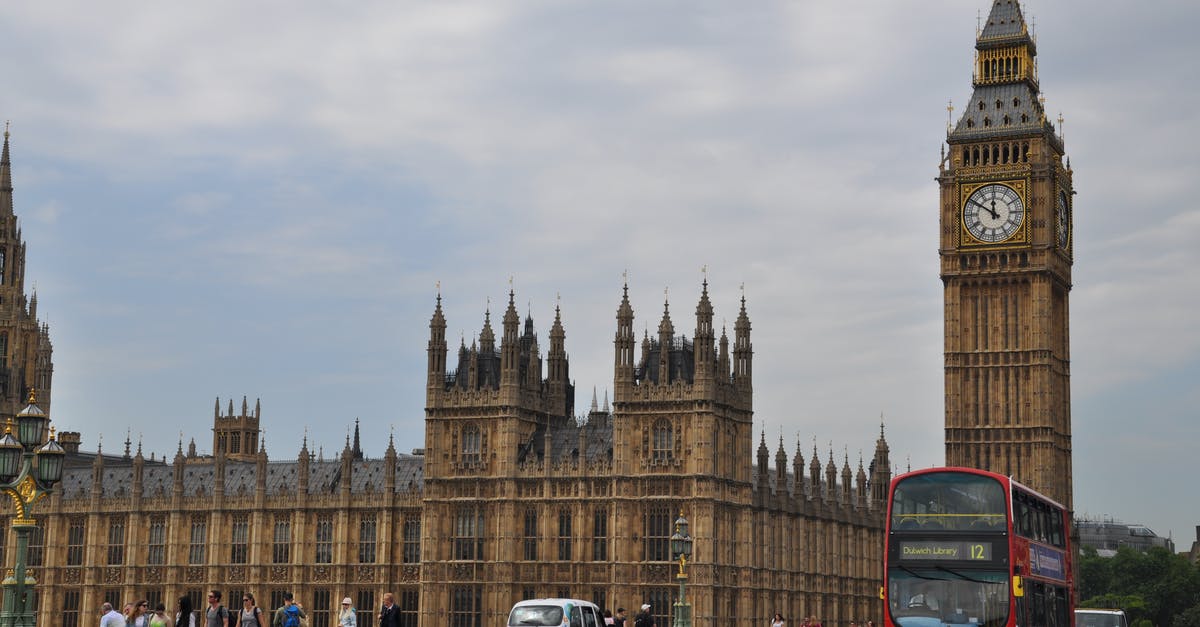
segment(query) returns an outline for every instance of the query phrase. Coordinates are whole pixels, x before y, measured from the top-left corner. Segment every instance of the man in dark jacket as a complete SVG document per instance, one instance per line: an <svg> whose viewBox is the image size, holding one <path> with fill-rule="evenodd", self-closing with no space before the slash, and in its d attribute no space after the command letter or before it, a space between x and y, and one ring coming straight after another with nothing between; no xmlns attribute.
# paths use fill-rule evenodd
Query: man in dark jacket
<svg viewBox="0 0 1200 627"><path fill-rule="evenodd" d="M379 614L379 627L399 627L400 623L399 608L394 605L394 598L391 592L383 594L383 604Z"/></svg>
<svg viewBox="0 0 1200 627"><path fill-rule="evenodd" d="M643 604L641 607L641 611L635 616L634 623L634 627L655 627L655 622L650 612L651 606L650 604Z"/></svg>

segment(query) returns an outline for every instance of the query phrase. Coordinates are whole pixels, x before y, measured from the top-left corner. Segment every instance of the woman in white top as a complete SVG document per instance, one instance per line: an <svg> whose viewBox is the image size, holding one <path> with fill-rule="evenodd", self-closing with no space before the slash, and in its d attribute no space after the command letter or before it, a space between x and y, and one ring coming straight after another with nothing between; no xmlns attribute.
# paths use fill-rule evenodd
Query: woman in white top
<svg viewBox="0 0 1200 627"><path fill-rule="evenodd" d="M781 614L781 613L776 612L771 623L771 627L784 627L785 623L784 619Z"/></svg>

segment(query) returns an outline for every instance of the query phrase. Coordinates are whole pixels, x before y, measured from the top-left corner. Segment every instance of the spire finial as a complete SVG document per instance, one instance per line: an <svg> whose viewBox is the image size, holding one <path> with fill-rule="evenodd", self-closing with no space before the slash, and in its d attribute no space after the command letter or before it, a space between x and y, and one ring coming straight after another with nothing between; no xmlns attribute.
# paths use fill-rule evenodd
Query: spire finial
<svg viewBox="0 0 1200 627"><path fill-rule="evenodd" d="M6 120L5 125L4 137L7 141L10 135L9 129L11 121L10 120Z"/></svg>
<svg viewBox="0 0 1200 627"><path fill-rule="evenodd" d="M947 134L952 130L952 124L954 107L952 100L949 100L946 108L948 113L947 122Z"/></svg>
<svg viewBox="0 0 1200 627"><path fill-rule="evenodd" d="M703 278L702 284L706 287L707 285L707 264L703 264L701 270Z"/></svg>

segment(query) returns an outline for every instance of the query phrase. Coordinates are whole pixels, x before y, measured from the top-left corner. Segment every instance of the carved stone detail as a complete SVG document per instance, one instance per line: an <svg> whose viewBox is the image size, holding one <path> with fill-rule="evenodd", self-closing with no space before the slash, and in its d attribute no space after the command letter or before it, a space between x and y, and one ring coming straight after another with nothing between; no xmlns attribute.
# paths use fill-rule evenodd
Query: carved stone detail
<svg viewBox="0 0 1200 627"><path fill-rule="evenodd" d="M124 578L123 576L124 572L122 567L110 567L103 570L103 580L105 584L110 585L119 584L123 583Z"/></svg>
<svg viewBox="0 0 1200 627"><path fill-rule="evenodd" d="M81 568L68 568L64 570L63 578L63 582L67 584L81 584Z"/></svg>
<svg viewBox="0 0 1200 627"><path fill-rule="evenodd" d="M240 565L229 567L226 571L226 581L232 583L241 583L247 581L247 567Z"/></svg>
<svg viewBox="0 0 1200 627"><path fill-rule="evenodd" d="M197 566L190 566L186 568L185 575L185 581L189 583L199 583L204 581L204 568Z"/></svg>
<svg viewBox="0 0 1200 627"><path fill-rule="evenodd" d="M355 575L356 581L363 582L372 582L375 578L375 567L371 565L359 565L356 570Z"/></svg>
<svg viewBox="0 0 1200 627"><path fill-rule="evenodd" d="M406 565L401 568L401 579L405 582L418 582L420 579L420 567L415 565Z"/></svg>
<svg viewBox="0 0 1200 627"><path fill-rule="evenodd" d="M273 582L285 582L289 580L289 571L287 566L272 566L270 569L270 580Z"/></svg>
<svg viewBox="0 0 1200 627"><path fill-rule="evenodd" d="M313 566L312 573L312 581L319 583L325 583L331 581L331 568L328 566Z"/></svg>

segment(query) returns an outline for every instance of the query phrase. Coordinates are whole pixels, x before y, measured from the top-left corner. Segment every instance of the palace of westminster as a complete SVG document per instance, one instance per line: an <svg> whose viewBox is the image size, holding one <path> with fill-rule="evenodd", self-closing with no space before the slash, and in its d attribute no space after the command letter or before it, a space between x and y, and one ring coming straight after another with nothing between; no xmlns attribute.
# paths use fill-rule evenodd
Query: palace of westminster
<svg viewBox="0 0 1200 627"><path fill-rule="evenodd" d="M670 620L676 580L668 546L676 517L685 513L695 540L688 587L697 626L763 624L776 610L789 617L817 616L830 625L879 619L884 508L892 467L882 425L869 463L785 451L782 438L772 455L763 435L753 432L753 354L750 317L743 297L731 337L717 329L705 282L685 335L664 306L656 334L637 337L628 290L617 300L612 398L577 417L561 315L556 308L544 356L531 319L520 320L510 297L496 336L488 311L476 341L450 352L439 294L429 326L424 448L405 455L390 443L383 459L364 459L355 434L335 460L315 456L306 443L293 459L269 459L260 436L261 406L216 402L211 456L181 443L173 460L148 459L127 444L123 455L83 452L77 431L58 434L68 457L63 481L35 510L28 562L37 581L38 624L87 625L102 602L147 599L174 608L174 599L187 594L199 608L208 589L222 589L229 604L245 590L273 609L290 590L313 615L312 627L328 627L342 596L354 598L362 620L371 621L385 591L394 593L406 627L477 627L502 621L514 601L538 596L583 597L611 609L650 603L661 625ZM940 258L945 304L945 462L1010 474L1071 507L1068 300L1072 259L1072 175L1062 141L1045 115L1036 74L1036 48L1016 0L996 0L978 36L972 98L949 135L939 174ZM0 421L33 404L52 417L52 350L48 326L37 321L37 298L25 296L25 246L14 210L7 130L0 169ZM0 565L14 565L11 511L0 517Z"/></svg>

